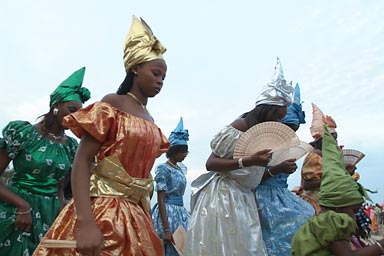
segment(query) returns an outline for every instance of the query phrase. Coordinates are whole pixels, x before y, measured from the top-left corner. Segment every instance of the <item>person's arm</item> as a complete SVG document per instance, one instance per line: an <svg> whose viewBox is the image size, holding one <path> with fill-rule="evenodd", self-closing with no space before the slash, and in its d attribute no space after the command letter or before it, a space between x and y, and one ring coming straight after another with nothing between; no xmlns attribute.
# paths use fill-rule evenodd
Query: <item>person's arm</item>
<svg viewBox="0 0 384 256"><path fill-rule="evenodd" d="M282 173L291 174L296 171L297 167L296 162L295 164L296 159L289 159L287 160L286 160L277 165L268 167L268 171L265 171L263 176L262 180L265 180L270 178L274 176L278 173Z"/></svg>
<svg viewBox="0 0 384 256"><path fill-rule="evenodd" d="M174 242L172 236L172 235L169 224L167 219L165 205L165 191L163 190L159 191L157 191L158 203L159 212L163 227L164 235L164 242L174 244Z"/></svg>
<svg viewBox="0 0 384 256"><path fill-rule="evenodd" d="M66 179L62 178L58 183L58 190L59 206L59 211L60 211L64 208L65 204L64 191L64 180Z"/></svg>
<svg viewBox="0 0 384 256"><path fill-rule="evenodd" d="M31 230L32 224L31 207L28 202L21 197L9 190L4 184L0 183L0 200L14 206L17 210L15 224L15 228L28 232ZM12 158L9 158L4 150L0 150L0 176L9 164Z"/></svg>
<svg viewBox="0 0 384 256"><path fill-rule="evenodd" d="M208 159L206 163L206 169L209 171L213 171L222 172L240 169L239 163L239 159L228 159L220 157L216 155L212 152ZM271 153L270 154L271 149L266 149L257 152L251 156L242 158L242 162L244 167L257 166L266 166L268 163L270 159Z"/></svg>
<svg viewBox="0 0 384 256"><path fill-rule="evenodd" d="M381 248L384 248L384 239L383 239L376 242L380 244L376 244L366 247L355 250L350 249L349 241L342 240L336 241L330 244L329 248L333 255L342 256L379 256L384 254L384 250Z"/></svg>
<svg viewBox="0 0 384 256"><path fill-rule="evenodd" d="M86 133L81 140L74 159L71 176L72 188L74 203L76 208L78 229L77 242L77 251L82 254L87 255L100 255L104 245L103 236L95 221L91 207L91 202L89 194L90 178L90 172L91 164L101 145L101 143L91 136Z"/></svg>

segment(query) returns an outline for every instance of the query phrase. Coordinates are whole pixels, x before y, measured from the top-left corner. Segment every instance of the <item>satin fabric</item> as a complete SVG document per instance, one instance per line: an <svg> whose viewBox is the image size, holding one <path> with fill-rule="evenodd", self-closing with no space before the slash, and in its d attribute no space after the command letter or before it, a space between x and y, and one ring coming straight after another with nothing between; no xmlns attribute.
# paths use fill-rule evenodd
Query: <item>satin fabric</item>
<svg viewBox="0 0 384 256"><path fill-rule="evenodd" d="M322 176L322 157L317 153L314 152L310 153L305 157L301 171L301 176L303 180L307 180L312 181L321 180ZM315 188L317 189L303 190L302 192L300 196L300 197L308 202L312 205L315 210L317 215L319 213L321 209L318 200L318 194L320 190L320 188Z"/></svg>
<svg viewBox="0 0 384 256"><path fill-rule="evenodd" d="M155 159L159 155L167 150L169 143L158 127L151 122L131 115L113 107L107 103L97 102L66 117L64 124L70 128L73 133L80 137L87 132L102 143L97 156L97 163L107 156L116 156L128 175L134 178L148 178ZM139 203L135 203L120 197L95 196L91 198L92 208L96 223L104 235L105 247L101 255L163 255L162 244L155 231L150 216ZM71 201L62 211L44 238L59 240L76 240L76 214L73 201ZM33 255L78 255L74 249L45 249L40 244ZM117 177L109 177L112 179Z"/></svg>
<svg viewBox="0 0 384 256"><path fill-rule="evenodd" d="M294 194L288 189L287 181L289 174L279 173L277 175L263 181L256 189L258 203L261 210L261 224L263 236L269 256L291 256L291 240L295 232L310 218L316 213L310 204Z"/></svg>
<svg viewBox="0 0 384 256"><path fill-rule="evenodd" d="M356 227L353 218L346 214L342 213L337 213L333 211L327 211L311 218L297 231L292 239L292 256L305 256L309 255L324 256L332 255L328 248L332 242L340 240L349 240L355 232Z"/></svg>
<svg viewBox="0 0 384 256"><path fill-rule="evenodd" d="M7 156L11 158L14 168L14 174L8 187L11 191L28 202L32 210L31 214L32 218L32 229L29 233L16 229L14 224L17 210L14 206L0 200L0 255L31 255L41 239L45 234L57 216L59 211L58 186L59 181L69 172L77 146L77 143L75 139L68 137L65 144L59 144L49 140L41 135L38 131L35 126L25 121L12 121L3 130L3 134L4 138L0 139L0 148L6 152Z"/></svg>
<svg viewBox="0 0 384 256"><path fill-rule="evenodd" d="M224 174L204 175L196 180L200 181L193 184L201 187L191 187L194 192L192 200L194 205L189 226L187 246L185 255L261 255L267 255L267 253L263 239L255 196L254 189L260 182L262 177L264 168L255 167L231 171ZM226 126L214 138L211 143L212 151L218 156L232 159L235 144L242 132L230 126Z"/></svg>

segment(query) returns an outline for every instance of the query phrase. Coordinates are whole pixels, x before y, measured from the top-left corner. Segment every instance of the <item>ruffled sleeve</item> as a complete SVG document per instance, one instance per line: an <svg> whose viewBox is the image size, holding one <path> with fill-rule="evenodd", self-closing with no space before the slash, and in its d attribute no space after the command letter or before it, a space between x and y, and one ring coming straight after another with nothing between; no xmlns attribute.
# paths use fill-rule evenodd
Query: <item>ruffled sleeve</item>
<svg viewBox="0 0 384 256"><path fill-rule="evenodd" d="M234 149L235 145L235 143L239 138L242 133L242 132L229 125L227 125L215 135L211 142L211 148L214 154L220 157L231 159L233 156Z"/></svg>
<svg viewBox="0 0 384 256"><path fill-rule="evenodd" d="M332 242L340 240L348 240L353 235L356 228L354 221L351 217L346 214L341 213L337 213L333 211L329 211L319 215L317 219L312 224L312 230L316 230L318 240L320 244L324 247L328 247Z"/></svg>
<svg viewBox="0 0 384 256"><path fill-rule="evenodd" d="M157 191L168 191L167 182L167 173L166 168L164 164L162 164L158 166L155 172L155 180L156 184L155 189Z"/></svg>
<svg viewBox="0 0 384 256"><path fill-rule="evenodd" d="M354 233L356 227L353 219L349 215L342 213L337 213L333 211L328 211L310 219L304 224L303 224L293 237L291 242L292 248L292 255L330 255L329 249L329 245L333 242L341 240L349 240Z"/></svg>
<svg viewBox="0 0 384 256"><path fill-rule="evenodd" d="M110 104L102 102L96 102L82 109L81 109L76 112L65 117L64 120L63 125L71 130L77 137L81 138L85 133L89 133L93 137L100 142L103 143L112 139L116 136L117 128L116 111Z"/></svg>
<svg viewBox="0 0 384 256"><path fill-rule="evenodd" d="M31 128L32 125L29 122L25 121L13 121L3 128L3 137L0 141L0 149L1 149L5 150L8 156L12 159L14 159L19 153L22 150L24 142L29 135L28 128Z"/></svg>

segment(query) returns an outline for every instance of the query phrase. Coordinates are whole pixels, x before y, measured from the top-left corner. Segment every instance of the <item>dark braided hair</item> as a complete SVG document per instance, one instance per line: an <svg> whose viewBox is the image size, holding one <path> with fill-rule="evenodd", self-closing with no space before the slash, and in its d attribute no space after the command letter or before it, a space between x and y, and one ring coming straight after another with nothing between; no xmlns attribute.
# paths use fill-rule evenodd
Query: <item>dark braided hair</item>
<svg viewBox="0 0 384 256"><path fill-rule="evenodd" d="M53 126L57 121L56 117L53 113L54 108L56 107L52 106L49 111L49 112L38 117L39 123L43 123L43 128L45 133L46 133L51 130Z"/></svg>
<svg viewBox="0 0 384 256"><path fill-rule="evenodd" d="M279 114L282 108L286 108L285 106L271 105L263 104L259 104L261 105L258 105L252 110L243 114L241 117L244 118L249 128L259 123L265 122L268 121L276 121Z"/></svg>
<svg viewBox="0 0 384 256"><path fill-rule="evenodd" d="M117 91L118 96L119 95L123 95L128 93L131 89L133 84L134 74L132 70L129 70L126 75L125 79L124 80L121 84Z"/></svg>

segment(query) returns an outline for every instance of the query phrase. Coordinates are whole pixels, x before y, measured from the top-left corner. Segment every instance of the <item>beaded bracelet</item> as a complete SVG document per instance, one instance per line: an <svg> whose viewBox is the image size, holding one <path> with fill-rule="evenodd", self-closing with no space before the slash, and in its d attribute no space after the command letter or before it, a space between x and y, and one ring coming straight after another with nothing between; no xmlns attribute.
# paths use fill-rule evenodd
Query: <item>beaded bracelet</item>
<svg viewBox="0 0 384 256"><path fill-rule="evenodd" d="M382 255L384 254L384 249L382 245L377 241L375 240L376 245L381 249Z"/></svg>
<svg viewBox="0 0 384 256"><path fill-rule="evenodd" d="M22 212L17 212L14 214L19 215L24 215L29 213L33 210L32 209L31 207L29 210Z"/></svg>

